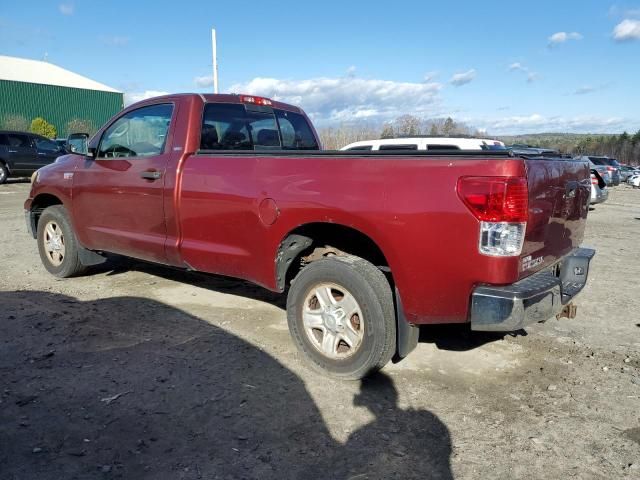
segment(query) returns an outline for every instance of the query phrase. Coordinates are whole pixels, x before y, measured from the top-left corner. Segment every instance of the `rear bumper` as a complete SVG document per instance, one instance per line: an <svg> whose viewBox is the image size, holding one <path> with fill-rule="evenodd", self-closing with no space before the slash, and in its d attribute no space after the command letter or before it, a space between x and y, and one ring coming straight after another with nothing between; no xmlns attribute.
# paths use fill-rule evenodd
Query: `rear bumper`
<svg viewBox="0 0 640 480"><path fill-rule="evenodd" d="M596 253L594 249L578 248L562 260L557 269L540 271L511 285L503 286L479 286L474 289L471 298L471 329L481 331L512 331L521 329L528 325L539 322L543 322L559 314L566 305L582 290L587 280L590 261Z"/></svg>
<svg viewBox="0 0 640 480"><path fill-rule="evenodd" d="M592 186L592 192L591 199L590 203L595 205L604 202L608 199L608 189L600 189L602 188Z"/></svg>

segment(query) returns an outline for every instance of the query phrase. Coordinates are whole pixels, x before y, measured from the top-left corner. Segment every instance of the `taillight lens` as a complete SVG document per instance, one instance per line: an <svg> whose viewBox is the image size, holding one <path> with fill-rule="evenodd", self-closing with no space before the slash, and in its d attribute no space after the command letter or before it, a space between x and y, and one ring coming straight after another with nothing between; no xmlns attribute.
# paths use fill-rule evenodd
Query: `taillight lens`
<svg viewBox="0 0 640 480"><path fill-rule="evenodd" d="M520 255L524 241L528 216L528 190L526 178L520 177L462 177L458 180L457 189L459 197L475 217L480 221L479 244L480 253L492 256L516 256Z"/></svg>
<svg viewBox="0 0 640 480"><path fill-rule="evenodd" d="M608 171L612 172L616 170L615 167L609 166L606 167Z"/></svg>
<svg viewBox="0 0 640 480"><path fill-rule="evenodd" d="M482 221L505 222L526 222L528 218L528 190L526 178L518 177L463 177L459 179L457 187L458 195L478 220Z"/></svg>
<svg viewBox="0 0 640 480"><path fill-rule="evenodd" d="M599 184L598 180L594 174L591 174L591 181L592 185L597 185Z"/></svg>

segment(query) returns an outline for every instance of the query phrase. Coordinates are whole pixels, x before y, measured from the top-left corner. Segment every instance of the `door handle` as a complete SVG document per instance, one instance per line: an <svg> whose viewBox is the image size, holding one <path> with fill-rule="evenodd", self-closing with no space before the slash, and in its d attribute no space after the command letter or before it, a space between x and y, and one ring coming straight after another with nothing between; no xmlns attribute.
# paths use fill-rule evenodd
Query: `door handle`
<svg viewBox="0 0 640 480"><path fill-rule="evenodd" d="M46 153L42 152L38 152L38 155L45 156L43 155L48 155Z"/></svg>
<svg viewBox="0 0 640 480"><path fill-rule="evenodd" d="M140 173L141 178L143 178L149 180L157 180L161 178L162 177L162 173L158 171L145 171Z"/></svg>
<svg viewBox="0 0 640 480"><path fill-rule="evenodd" d="M15 150L8 150L8 153L17 153L17 151Z"/></svg>

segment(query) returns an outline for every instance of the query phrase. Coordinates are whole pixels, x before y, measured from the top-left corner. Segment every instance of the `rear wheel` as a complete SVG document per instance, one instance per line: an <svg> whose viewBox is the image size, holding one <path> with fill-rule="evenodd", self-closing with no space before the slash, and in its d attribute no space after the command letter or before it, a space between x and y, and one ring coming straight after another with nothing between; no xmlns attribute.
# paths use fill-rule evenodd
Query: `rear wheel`
<svg viewBox="0 0 640 480"><path fill-rule="evenodd" d="M8 178L9 174L8 168L6 166L1 160L0 163L0 184L2 184L6 182Z"/></svg>
<svg viewBox="0 0 640 480"><path fill-rule="evenodd" d="M304 268L293 281L287 299L287 313L289 329L296 346L313 367L328 375L344 379L360 379L383 367L391 358L395 350L396 336L393 300L391 288L384 274L368 261L355 256L334 256L313 262Z"/></svg>
<svg viewBox="0 0 640 480"><path fill-rule="evenodd" d="M65 208L61 205L56 205L47 208L43 211L38 221L37 236L39 252L44 267L53 275L63 278L70 277L82 273L85 269L79 258L79 245L72 228Z"/></svg>

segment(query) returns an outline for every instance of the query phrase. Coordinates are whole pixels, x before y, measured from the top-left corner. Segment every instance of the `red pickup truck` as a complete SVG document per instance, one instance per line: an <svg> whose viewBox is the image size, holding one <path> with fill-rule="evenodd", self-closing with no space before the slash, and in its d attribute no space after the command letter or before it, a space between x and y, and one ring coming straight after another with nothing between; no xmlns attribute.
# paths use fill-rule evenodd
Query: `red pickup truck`
<svg viewBox="0 0 640 480"><path fill-rule="evenodd" d="M183 94L159 97L131 105L109 121L89 142L87 151L67 155L36 172L25 210L28 229L37 241L42 262L48 271L59 277L75 276L110 252L185 269L245 279L277 292L287 292L287 316L291 335L300 351L318 370L342 378L360 378L385 365L394 355L402 359L417 345L419 324L468 322L473 330L510 331L560 315L574 316L572 299L585 285L593 250L581 248L590 197L590 172L588 163L563 159L518 157L500 151L322 151L316 132L302 109L256 96Z"/></svg>

